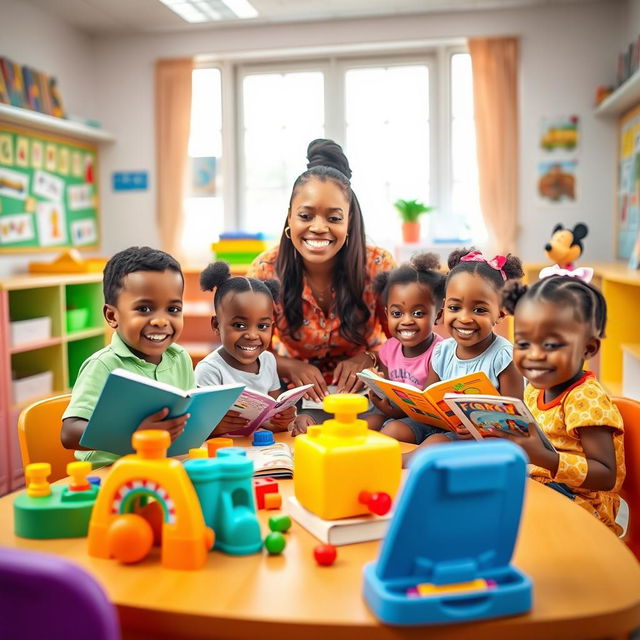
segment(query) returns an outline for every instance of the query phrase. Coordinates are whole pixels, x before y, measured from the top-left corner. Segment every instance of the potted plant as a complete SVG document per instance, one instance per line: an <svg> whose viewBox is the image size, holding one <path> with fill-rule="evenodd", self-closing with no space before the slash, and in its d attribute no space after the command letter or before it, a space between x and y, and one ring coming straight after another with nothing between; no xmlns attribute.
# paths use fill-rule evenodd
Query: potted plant
<svg viewBox="0 0 640 640"><path fill-rule="evenodd" d="M406 243L418 243L420 235L420 224L418 219L421 214L432 211L433 207L428 206L417 200L406 200L398 199L393 205L398 211L403 222L402 226L403 240Z"/></svg>

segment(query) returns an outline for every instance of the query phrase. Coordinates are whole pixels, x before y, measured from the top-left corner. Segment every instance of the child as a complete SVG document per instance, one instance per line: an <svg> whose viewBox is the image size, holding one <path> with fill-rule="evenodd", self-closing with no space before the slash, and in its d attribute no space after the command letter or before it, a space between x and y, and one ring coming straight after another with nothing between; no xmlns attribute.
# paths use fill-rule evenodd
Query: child
<svg viewBox="0 0 640 640"><path fill-rule="evenodd" d="M278 293L278 283L274 280L261 281L254 278L240 277L231 277L229 267L225 262L219 261L210 265L200 274L201 289L212 291L215 287L214 306L215 315L211 319L212 330L220 336L221 346L197 364L195 372L197 384L201 386L235 383L241 383L254 390L278 398L281 386L277 373L275 356L268 350L271 341L274 309L274 299ZM214 435L222 435L241 428L248 422L235 411L229 411L218 425ZM262 427L275 431L283 431L292 426L296 415L294 406L274 416L270 424Z"/></svg>
<svg viewBox="0 0 640 640"><path fill-rule="evenodd" d="M532 464L531 476L573 499L620 535L622 529L615 522L620 500L618 492L625 475L623 439L623 423L620 413L592 373L583 371L584 361L596 355L605 331L607 311L604 297L598 290L576 277L554 276L538 281L530 289L514 283L504 290L504 305L515 316L514 363L529 382L524 395L525 402L539 425L558 452L546 450L533 428L529 437L497 434L517 442L527 453Z"/></svg>
<svg viewBox="0 0 640 640"><path fill-rule="evenodd" d="M108 324L115 331L110 345L91 355L82 365L73 388L71 400L63 416L61 440L64 447L78 450L75 455L78 459L91 461L94 468L113 463L119 456L111 453L84 449L79 442L110 372L117 368L123 368L135 373L188 390L195 385L192 362L188 353L175 343L183 329L182 302L184 282L180 264L167 253L147 247L131 247L114 255L105 266L103 281L104 301L103 313ZM183 431L190 414L167 419L168 409L164 408L145 419L137 429L166 429L174 441Z"/></svg>
<svg viewBox="0 0 640 640"><path fill-rule="evenodd" d="M514 256L497 256L488 261L479 251L463 249L453 251L448 258L449 271L446 281L445 298L441 316L444 325L451 337L438 344L433 354L426 386L441 380L448 380L482 370L502 395L522 397L524 384L522 377L512 362L512 345L508 340L494 333L494 326L506 316L502 305L501 294L505 281L522 277L523 272L520 260ZM425 446L457 439L455 434L447 432L430 435L424 441Z"/></svg>
<svg viewBox="0 0 640 640"><path fill-rule="evenodd" d="M414 256L411 262L391 271L378 274L374 284L374 290L385 303L389 330L392 337L384 343L378 353L381 373L386 379L410 384L420 389L424 388L433 351L442 338L432 331L436 317L442 306L445 276L439 271L439 261L436 255L428 253ZM366 418L370 428L379 428L384 423L383 432L399 440L414 443L422 442L426 436L442 430L418 422L410 418L387 399L380 399L375 393L370 393L370 399L378 411L369 414Z"/></svg>

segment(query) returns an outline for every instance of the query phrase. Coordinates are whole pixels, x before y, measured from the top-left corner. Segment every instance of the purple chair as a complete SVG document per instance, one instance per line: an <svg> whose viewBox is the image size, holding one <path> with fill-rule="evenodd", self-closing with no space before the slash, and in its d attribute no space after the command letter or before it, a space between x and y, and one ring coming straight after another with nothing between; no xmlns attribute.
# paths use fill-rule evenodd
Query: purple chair
<svg viewBox="0 0 640 640"><path fill-rule="evenodd" d="M84 570L57 556L14 549L0 548L0 637L9 640L87 640L120 640L120 633L117 612L96 580Z"/></svg>

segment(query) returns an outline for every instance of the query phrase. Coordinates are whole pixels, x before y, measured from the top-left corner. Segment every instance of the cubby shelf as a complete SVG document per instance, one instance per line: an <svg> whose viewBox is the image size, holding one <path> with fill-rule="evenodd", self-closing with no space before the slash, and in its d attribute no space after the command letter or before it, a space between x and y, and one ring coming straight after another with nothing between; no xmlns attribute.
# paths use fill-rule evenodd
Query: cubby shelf
<svg viewBox="0 0 640 640"><path fill-rule="evenodd" d="M106 344L112 332L102 320L102 273L71 275L22 275L0 279L0 494L19 487L23 480L17 433L17 418L23 408L43 397L69 391L75 380L79 367L87 357ZM10 321L34 319L41 317L50 317L51 336L16 345L10 345ZM43 373L52 372L50 389L35 388L27 399L16 401L13 392L13 376L18 373ZM85 325L72 332L67 331L67 310L71 309L86 308Z"/></svg>
<svg viewBox="0 0 640 640"><path fill-rule="evenodd" d="M114 143L115 139L112 134L99 128L93 127L77 122L44 114L26 109L0 104L0 120L8 123L26 126L50 133L67 135L75 139L99 143Z"/></svg>

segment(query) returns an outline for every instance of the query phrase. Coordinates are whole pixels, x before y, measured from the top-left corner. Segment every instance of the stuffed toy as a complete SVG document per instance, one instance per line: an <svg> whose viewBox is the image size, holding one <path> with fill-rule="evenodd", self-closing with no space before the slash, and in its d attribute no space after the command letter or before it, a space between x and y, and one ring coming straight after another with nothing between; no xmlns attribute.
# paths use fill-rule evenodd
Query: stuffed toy
<svg viewBox="0 0 640 640"><path fill-rule="evenodd" d="M547 258L556 264L552 267L547 267L540 272L540 278L552 275L572 275L588 282L592 277L593 269L587 268L575 269L574 262L582 255L583 249L582 239L588 235L588 226L582 223L577 223L572 230L565 229L562 224L558 224L554 227L550 242L545 245L545 254Z"/></svg>

